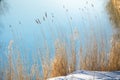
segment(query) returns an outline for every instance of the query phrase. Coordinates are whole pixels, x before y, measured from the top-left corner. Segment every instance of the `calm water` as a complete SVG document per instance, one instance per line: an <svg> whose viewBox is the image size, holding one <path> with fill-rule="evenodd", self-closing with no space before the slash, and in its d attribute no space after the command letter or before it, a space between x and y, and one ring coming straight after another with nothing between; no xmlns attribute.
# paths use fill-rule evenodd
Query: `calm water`
<svg viewBox="0 0 120 80"><path fill-rule="evenodd" d="M50 50L50 54L54 53L54 43L56 39L61 38L65 38L65 40L69 43L70 36L77 30L79 33L81 41L79 44L84 45L90 38L89 36L93 34L100 40L101 36L106 39L108 45L111 38L112 33L112 29L107 12L105 8L107 0L6 0L8 8L8 9L4 14L0 16L0 33L0 58L2 63L0 65L5 63L6 56L8 53L8 49L9 41L12 40L14 41L13 48L17 48L21 52L22 56L26 55L29 57L25 60L28 61L30 65L30 62L31 58L36 54L39 48L41 49L44 54L44 41L46 41Z"/></svg>

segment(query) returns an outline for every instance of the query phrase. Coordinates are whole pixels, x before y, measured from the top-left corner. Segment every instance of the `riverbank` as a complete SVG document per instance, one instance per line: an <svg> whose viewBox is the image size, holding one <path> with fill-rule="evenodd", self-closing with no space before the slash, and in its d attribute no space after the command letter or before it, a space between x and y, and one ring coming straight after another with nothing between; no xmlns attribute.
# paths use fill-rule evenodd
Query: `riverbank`
<svg viewBox="0 0 120 80"><path fill-rule="evenodd" d="M80 71L76 71L66 76L62 76L53 78L46 79L49 80L114 80L112 79L116 80L119 80L120 78L120 71L107 72L99 71L92 71L78 70Z"/></svg>

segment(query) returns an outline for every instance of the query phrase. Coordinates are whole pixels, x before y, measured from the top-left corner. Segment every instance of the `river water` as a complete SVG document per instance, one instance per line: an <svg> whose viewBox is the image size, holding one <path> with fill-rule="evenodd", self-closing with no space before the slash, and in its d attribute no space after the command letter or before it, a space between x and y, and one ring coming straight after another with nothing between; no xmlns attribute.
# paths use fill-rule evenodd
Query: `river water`
<svg viewBox="0 0 120 80"><path fill-rule="evenodd" d="M70 43L70 39L72 34L76 31L79 32L80 37L81 41L80 44L82 45L86 44L87 40L88 40L92 39L88 36L95 34L98 40L102 37L102 38L106 40L108 46L109 45L111 37L113 33L113 32L110 21L109 22L109 17L106 10L106 5L107 1L105 0L6 0L7 5L8 9L5 12L5 13L0 16L0 52L1 66L6 63L6 55L8 55L9 54L8 47L10 41L13 41L13 49L19 49L19 50L23 57L25 55L30 56L25 60L29 62L28 64L32 64L31 62L32 57L37 54L37 49L41 49L44 54L45 41L46 41L49 48L51 54L54 53L54 42L58 39L65 38L66 42Z"/></svg>

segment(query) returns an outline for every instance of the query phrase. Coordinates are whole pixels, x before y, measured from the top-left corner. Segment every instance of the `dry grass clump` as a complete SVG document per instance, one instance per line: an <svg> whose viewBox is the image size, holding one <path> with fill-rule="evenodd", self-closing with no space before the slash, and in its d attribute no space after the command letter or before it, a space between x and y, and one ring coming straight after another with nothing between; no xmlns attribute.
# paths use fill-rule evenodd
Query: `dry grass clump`
<svg viewBox="0 0 120 80"><path fill-rule="evenodd" d="M110 15L110 19L114 25L114 26L119 27L120 27L120 1L118 0L109 0L107 7L107 9Z"/></svg>
<svg viewBox="0 0 120 80"><path fill-rule="evenodd" d="M68 71L68 63L66 51L65 46L61 44L58 48L58 46L56 47L55 58L53 59L52 66L51 77L61 76L66 75L67 75Z"/></svg>
<svg viewBox="0 0 120 80"><path fill-rule="evenodd" d="M107 59L107 55L104 50L103 47L101 51L100 52L98 46L95 42L92 47L92 44L89 48L85 49L88 51L86 53L82 53L82 49L81 47L80 56L80 69L86 70L99 71L106 71L107 67L106 69L107 65L107 62L108 64Z"/></svg>
<svg viewBox="0 0 120 80"><path fill-rule="evenodd" d="M65 55L67 54L66 50L65 45L63 47L63 45L59 47L55 48L57 49L55 53L56 55L53 60L52 65L52 71L51 75L53 75L50 77L63 76L64 76L76 70L76 66L79 65L80 65L80 68L78 69L83 70L100 71L115 71L120 70L120 43L115 41L114 40L111 46L111 48L108 54L106 51L105 43L103 42L102 41L101 46L95 41L93 41L93 43L84 49L83 48L82 46L80 49L79 55L76 54L74 50L73 50L71 54L73 55L71 57L69 52L69 56ZM85 53L83 52L85 49ZM72 48L73 49L76 47ZM80 59L75 59L78 58ZM80 61L77 61L78 60ZM81 63L78 63L79 62Z"/></svg>
<svg viewBox="0 0 120 80"><path fill-rule="evenodd" d="M19 52L18 53L16 58L12 57L15 56L13 54L13 50L12 46L14 42L12 39L9 43L8 48L8 67L5 72L5 80L24 80L23 66L21 60Z"/></svg>
<svg viewBox="0 0 120 80"><path fill-rule="evenodd" d="M80 66L79 69L83 70L106 71L113 71L120 70L120 42L118 41L113 41L109 53L106 52L106 48L104 42L100 45L96 42L98 41L93 40L93 42L88 44L86 43L89 46L85 47L81 47L79 50L79 54L77 54L75 44L75 40L69 40L71 41L70 45L67 45L67 42L63 42L62 40L56 42L54 48L55 46L55 55L53 59L51 59L50 54L50 52L47 46L47 42L45 45L46 45L46 50L44 54L39 56L41 61L41 65L37 63L34 64L33 63L31 69L30 67L28 72L27 70L28 70L26 65L22 64L27 60L22 60L21 57L20 53L17 49L17 53L16 51L15 53L12 47L13 41L10 41L8 48L8 65L6 70L4 71L5 75L4 79L7 80L46 80L47 78L60 76L64 76L68 74L73 72L73 71L77 70L77 67ZM113 22L115 26L120 27L120 15L119 6L115 4L117 0L110 0L108 5L107 8L110 13L111 19ZM40 71L39 67L42 66L42 73L40 73ZM17 56L13 56L16 52ZM73 36L75 36L74 34ZM41 51L40 52L41 54Z"/></svg>
<svg viewBox="0 0 120 80"><path fill-rule="evenodd" d="M108 66L109 64L108 70L111 71L117 70L116 71L120 70L120 42L114 42L109 56L108 59L109 57L109 63Z"/></svg>
<svg viewBox="0 0 120 80"><path fill-rule="evenodd" d="M47 51L46 56L44 53L45 56L44 57L42 56L39 57L43 59L41 60L42 62L42 79L46 80L46 79L50 77L51 73L51 62L49 52L47 47Z"/></svg>
<svg viewBox="0 0 120 80"><path fill-rule="evenodd" d="M72 52L68 54L67 51L66 47L67 47L65 43L58 41L55 45L55 56L52 62L52 66L51 77L62 76L64 76L74 71L75 71L76 63L76 56L74 50L73 52L73 48L72 47Z"/></svg>
<svg viewBox="0 0 120 80"><path fill-rule="evenodd" d="M55 54L56 54L53 60L52 65L51 77L62 76L64 76L70 73L71 72L75 71L76 69L75 67L78 65L80 65L80 70L84 70L99 71L115 71L120 70L120 43L116 42L113 42L112 46L109 53L106 53L106 51L104 43L100 46L102 47L98 47L98 44L94 41L93 45L91 45L87 48L85 49L86 51L86 53L83 52L84 49L81 46L80 50L79 57L78 57L80 61L76 61L76 56L78 56L77 54L73 52L72 54L74 55L70 56L67 56L66 50L65 46L60 46L59 48L55 48L57 49ZM71 58L73 61L69 61ZM69 57L70 59L68 59ZM70 62L70 64L68 63ZM102 49L99 49L100 48ZM78 63L79 62L81 63Z"/></svg>
<svg viewBox="0 0 120 80"><path fill-rule="evenodd" d="M106 53L105 48L104 42L101 47L98 47L98 45L96 41L88 47L85 48L85 53L82 51L84 50L82 46L80 49L79 55L77 55L75 51L75 48L72 44L71 47L71 53L67 53L67 48L68 50L66 43L58 41L56 45L55 43L55 55L51 62L49 58L46 58L50 56L49 55L44 59L42 59L42 74L40 74L39 65L37 64L33 64L30 70L30 72L27 72L26 67L23 63L21 59L20 54L21 53L17 52L18 53L16 58L13 57L12 52L12 43L10 44L9 49L8 61L9 65L7 66L9 66L5 73L6 73L5 78L7 80L33 80L31 79L40 80L46 80L47 78L60 76L64 76L76 70L76 66L78 65L80 66L80 70L84 70L101 71L113 71L120 70L120 42L113 42L112 46L109 53ZM81 61L76 61L79 60Z"/></svg>
<svg viewBox="0 0 120 80"><path fill-rule="evenodd" d="M107 6L107 8L109 12L112 23L113 21L114 27L115 25L117 27L117 31L116 32L118 33L113 36L114 38L114 42L113 40L111 51L110 49L110 54L108 58L109 62L108 64L109 66L108 70L111 71L112 69L112 71L116 70L120 70L120 58L119 60L120 56L120 36L118 35L120 35L119 31L120 25L120 0L110 0Z"/></svg>
<svg viewBox="0 0 120 80"><path fill-rule="evenodd" d="M14 52L13 47L12 49L13 41L10 41L8 48L9 53L8 58L8 63L9 63L7 67L7 70L5 72L5 79L8 80L34 80L32 79L39 80L46 80L47 78L59 76L63 76L68 74L76 70L75 69L76 64L75 66L76 60L75 53L73 50L71 54L68 54L67 55L66 47L65 43L58 41L55 45L55 56L52 61L51 63L51 61L49 53L49 51L46 51L46 55L44 56L40 56L42 64L42 74L40 74L40 71L38 67L39 67L39 64L32 64L32 66L29 70L31 71L27 71L27 66L26 66L22 63L25 62L21 59L20 52L18 51ZM68 60L69 55L71 55L71 58L69 59ZM15 55L17 56L14 56Z"/></svg>
<svg viewBox="0 0 120 80"><path fill-rule="evenodd" d="M27 71L27 67L24 65L20 55L20 53L19 51L15 52L13 52L12 47L13 41L10 41L10 43L8 47L9 52L8 59L8 63L9 63L8 67L5 72L5 80L34 80L32 79L39 80L46 80L47 78L60 76L64 76L68 74L73 72L73 71L77 70L76 66L80 66L79 70L84 70L101 71L113 71L120 70L120 42L113 41L112 46L109 52L110 53L106 53L106 49L104 43L104 41L101 45L98 45L97 41L94 40L92 44L91 44L87 47L83 48L83 47L80 48L79 55L77 54L75 50L75 47L74 40L71 44L71 46L69 50L68 50L67 46L68 47L67 43L60 41L58 41L55 45L55 55L53 59L51 60L49 53L49 51L47 48L46 54L44 57L44 58L40 56L42 63L42 73L40 73L39 67L40 65L36 63L31 66L30 71ZM17 53L17 56L15 57L13 57L13 53ZM69 53L66 51L70 51Z"/></svg>
<svg viewBox="0 0 120 80"><path fill-rule="evenodd" d="M80 69L88 70L97 71L119 71L120 69L120 42L114 42L110 51L110 53L107 53L103 50L99 52L97 47L95 46L90 50L89 51L91 52L87 52L85 55L84 57L84 54L80 53L81 58L80 61L80 67L81 65Z"/></svg>
<svg viewBox="0 0 120 80"><path fill-rule="evenodd" d="M34 80L32 79L39 80L43 80L43 77L40 77L39 73L40 75L39 69L37 64L33 64L29 71L27 71L27 66L26 66L22 63L25 62L25 61L21 59L21 55L19 51L15 48L15 50L12 48L14 47L12 47L14 42L12 40L9 42L8 49L8 57L7 55L8 59L8 64L6 70L4 71L4 75L5 75L3 79L6 80Z"/></svg>

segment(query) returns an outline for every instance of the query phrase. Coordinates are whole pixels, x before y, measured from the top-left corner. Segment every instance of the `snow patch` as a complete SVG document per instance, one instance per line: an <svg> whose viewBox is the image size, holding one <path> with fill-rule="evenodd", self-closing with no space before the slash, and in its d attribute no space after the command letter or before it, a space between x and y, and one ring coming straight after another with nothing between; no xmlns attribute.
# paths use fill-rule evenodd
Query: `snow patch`
<svg viewBox="0 0 120 80"><path fill-rule="evenodd" d="M68 76L63 76L52 78L46 79L49 80L120 80L120 71L107 72L101 71L92 71L78 70L80 71L76 71L71 74L67 75Z"/></svg>

